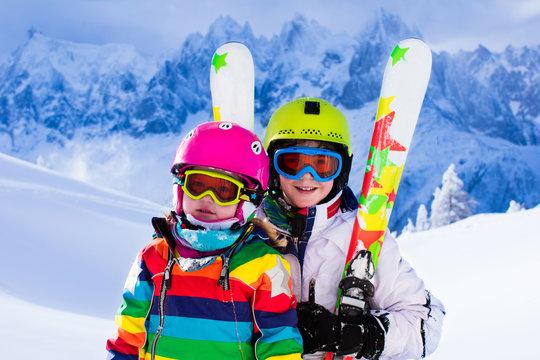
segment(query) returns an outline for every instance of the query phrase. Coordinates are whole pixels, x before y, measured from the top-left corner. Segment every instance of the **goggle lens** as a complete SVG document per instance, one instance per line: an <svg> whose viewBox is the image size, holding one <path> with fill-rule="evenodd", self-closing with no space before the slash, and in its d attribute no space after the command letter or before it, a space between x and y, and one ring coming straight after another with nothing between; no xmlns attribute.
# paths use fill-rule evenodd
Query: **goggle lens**
<svg viewBox="0 0 540 360"><path fill-rule="evenodd" d="M307 172L311 173L317 181L328 181L338 176L341 169L341 157L339 154L329 150L323 149L304 147L294 147L277 150L274 163L277 171L284 176L293 179L299 179Z"/></svg>
<svg viewBox="0 0 540 360"><path fill-rule="evenodd" d="M324 155L307 155L299 153L286 153L278 157L278 166L285 172L290 175L297 175L301 170L307 166L311 166L322 178L325 178L335 174L339 166L339 162L337 158Z"/></svg>
<svg viewBox="0 0 540 360"><path fill-rule="evenodd" d="M194 199L199 199L208 194L220 205L229 205L234 204L240 201L241 189L245 186L239 181L226 175L207 171L201 171L193 170L185 172L185 177L182 188L186 194Z"/></svg>

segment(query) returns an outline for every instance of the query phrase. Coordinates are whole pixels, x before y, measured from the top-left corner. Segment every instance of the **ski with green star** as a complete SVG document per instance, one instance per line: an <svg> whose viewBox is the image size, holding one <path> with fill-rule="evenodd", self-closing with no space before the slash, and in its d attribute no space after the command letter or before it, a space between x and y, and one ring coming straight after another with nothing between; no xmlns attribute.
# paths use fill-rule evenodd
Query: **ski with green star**
<svg viewBox="0 0 540 360"><path fill-rule="evenodd" d="M351 276L361 281L350 288L342 284L336 305L336 311L343 314L358 311L366 311L367 307L365 290L372 291L364 280L370 281L376 270L382 245L407 156L430 77L432 60L431 51L422 40L410 38L400 41L392 52L386 64L367 164L359 201L359 207L352 234L343 277ZM332 359L332 353L327 353L326 359Z"/></svg>
<svg viewBox="0 0 540 360"><path fill-rule="evenodd" d="M253 131L254 129L254 65L251 53L245 45L237 42L230 42L222 45L215 51L212 60L210 70L210 83L214 120L217 121L224 121L237 123Z"/></svg>

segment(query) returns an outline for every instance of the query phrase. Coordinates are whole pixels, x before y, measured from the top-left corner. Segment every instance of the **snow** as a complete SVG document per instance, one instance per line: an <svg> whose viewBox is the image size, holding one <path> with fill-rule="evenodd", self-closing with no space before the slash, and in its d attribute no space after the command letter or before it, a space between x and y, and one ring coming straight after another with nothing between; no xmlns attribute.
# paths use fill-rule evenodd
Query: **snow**
<svg viewBox="0 0 540 360"><path fill-rule="evenodd" d="M56 310L27 302L0 292L0 298L2 322L0 328L0 335L3 345L4 358L27 360L34 359L105 359L104 345L108 336L114 332L114 322L109 319L100 318Z"/></svg>
<svg viewBox="0 0 540 360"><path fill-rule="evenodd" d="M104 318L114 315L126 274L138 251L151 237L153 232L150 222L151 216L160 216L165 210L162 206L131 196L79 182L40 167L0 154L0 214L2 233L2 250L0 254L0 291L23 300L60 310ZM2 313L10 308L2 307Z"/></svg>
<svg viewBox="0 0 540 360"><path fill-rule="evenodd" d="M120 302L125 277L137 252L151 239L150 217L163 215L164 207L135 197L80 182L35 165L0 154L0 226L2 230L0 260L0 335L3 357L11 359L105 359L105 341L114 331L114 314ZM540 288L538 284L540 243L537 238L540 231L540 206L532 209L502 214L479 214L450 225L428 231L403 235L398 239L404 258L411 263L433 294L444 302L447 312L440 347L429 359L537 359L536 342L540 321Z"/></svg>
<svg viewBox="0 0 540 360"><path fill-rule="evenodd" d="M436 296L444 301L447 310L441 344L431 359L538 359L536 339L540 331L540 286L537 278L540 272L538 235L540 231L540 206L529 210L503 214L479 214L450 225L424 232L403 235L398 239L403 257L412 264L419 276L424 279L426 285Z"/></svg>

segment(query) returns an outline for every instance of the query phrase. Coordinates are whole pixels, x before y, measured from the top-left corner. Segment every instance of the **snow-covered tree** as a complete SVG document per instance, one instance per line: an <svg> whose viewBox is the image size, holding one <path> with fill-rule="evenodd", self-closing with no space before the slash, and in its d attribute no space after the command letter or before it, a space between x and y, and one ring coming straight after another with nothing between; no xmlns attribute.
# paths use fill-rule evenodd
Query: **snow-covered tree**
<svg viewBox="0 0 540 360"><path fill-rule="evenodd" d="M427 209L426 208L424 204L421 204L418 209L417 214L416 220L416 224L415 228L417 232L429 230L430 226Z"/></svg>
<svg viewBox="0 0 540 360"><path fill-rule="evenodd" d="M472 203L468 193L463 190L463 183L455 171L455 165L451 164L443 175L441 188L437 187L434 193L434 199L431 206L431 226L434 228L450 224L470 216L472 212Z"/></svg>
<svg viewBox="0 0 540 360"><path fill-rule="evenodd" d="M408 218L408 222L406 226L402 229L401 235L408 234L408 233L412 233L416 232L415 226L414 225L411 219L412 218Z"/></svg>
<svg viewBox="0 0 540 360"><path fill-rule="evenodd" d="M525 210L525 206L524 205L513 200L511 200L508 208L506 212L509 213Z"/></svg>

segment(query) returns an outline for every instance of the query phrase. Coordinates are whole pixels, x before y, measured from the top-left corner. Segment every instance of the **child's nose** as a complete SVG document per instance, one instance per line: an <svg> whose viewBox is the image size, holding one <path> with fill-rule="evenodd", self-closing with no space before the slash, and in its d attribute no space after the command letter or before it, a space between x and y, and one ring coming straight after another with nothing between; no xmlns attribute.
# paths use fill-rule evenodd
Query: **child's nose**
<svg viewBox="0 0 540 360"><path fill-rule="evenodd" d="M314 180L314 178L310 171L306 172L301 178L301 179L308 180Z"/></svg>
<svg viewBox="0 0 540 360"><path fill-rule="evenodd" d="M214 203L216 201L213 198L210 194L207 194L200 199L204 202L210 203Z"/></svg>

